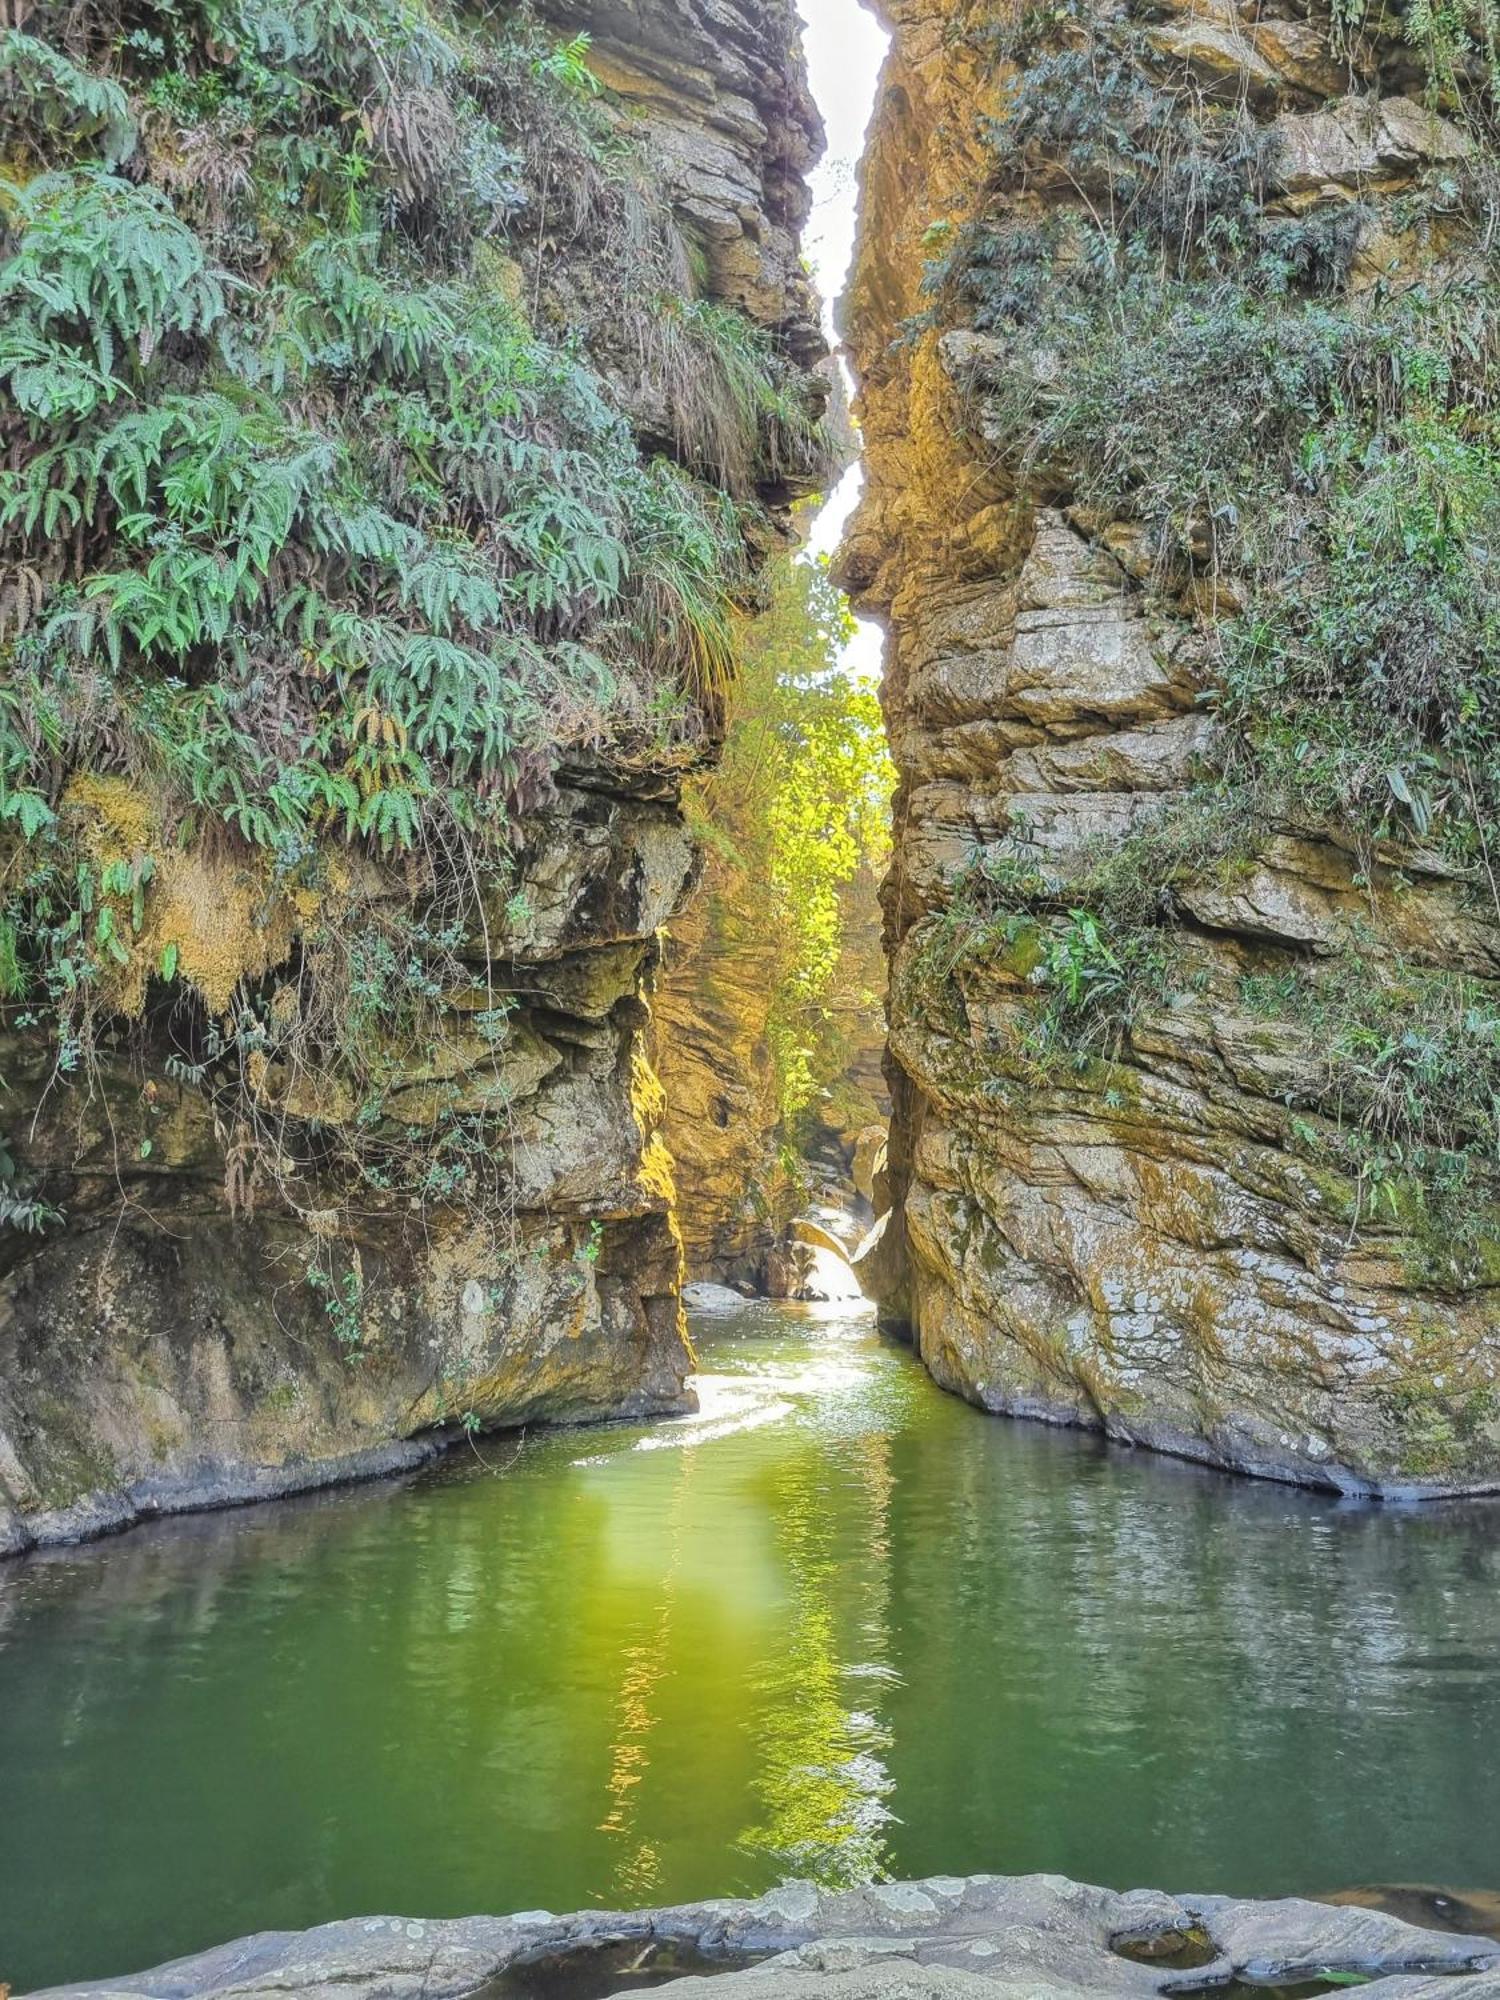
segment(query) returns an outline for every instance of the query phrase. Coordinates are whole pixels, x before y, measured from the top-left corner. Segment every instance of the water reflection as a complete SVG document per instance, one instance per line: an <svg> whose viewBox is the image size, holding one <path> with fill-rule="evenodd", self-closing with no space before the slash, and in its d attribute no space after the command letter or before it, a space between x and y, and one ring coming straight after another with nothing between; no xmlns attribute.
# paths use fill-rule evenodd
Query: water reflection
<svg viewBox="0 0 1500 2000"><path fill-rule="evenodd" d="M884 1871L886 1806L891 1784L883 1758L891 1739L888 1725L871 1708L849 1706L847 1685L861 1663L847 1663L838 1602L846 1590L862 1605L861 1634L874 1654L883 1655L889 1641L878 1610L884 1594L879 1579L885 1523L874 1513L870 1554L853 1577L842 1575L833 1518L819 1467L800 1456L776 1468L767 1497L770 1515L778 1524L778 1553L790 1586L789 1622L752 1684L758 1702L751 1722L760 1762L754 1789L765 1816L738 1841L743 1852L768 1857L780 1875L810 1876L841 1887L873 1879ZM855 1454L849 1471L868 1504L878 1510L889 1486L878 1480L859 1480L863 1452Z"/></svg>
<svg viewBox="0 0 1500 2000"><path fill-rule="evenodd" d="M1500 1888L1500 1516L1492 1508L1366 1511L1110 1450L1089 1440L991 1421L938 1393L911 1360L846 1312L759 1307L697 1329L706 1367L700 1413L668 1425L500 1441L403 1482L141 1530L114 1542L0 1567L0 1970L17 1987L143 1965L241 1932L381 1909L437 1914L753 1893L791 1869L842 1882L873 1874L1053 1869L1106 1882L1279 1893L1403 1881Z"/></svg>
<svg viewBox="0 0 1500 2000"><path fill-rule="evenodd" d="M659 1709L653 1698L669 1666L673 1614L690 1504L693 1459L689 1458L673 1494L668 1563L660 1581L656 1617L647 1640L627 1645L621 1653L622 1675L617 1703L617 1730L606 1787L611 1807L598 1829L619 1843L621 1857L611 1873L609 1899L627 1907L651 1902L660 1886L661 1854L655 1842L639 1832L640 1785L649 1768L651 1740L660 1723Z"/></svg>

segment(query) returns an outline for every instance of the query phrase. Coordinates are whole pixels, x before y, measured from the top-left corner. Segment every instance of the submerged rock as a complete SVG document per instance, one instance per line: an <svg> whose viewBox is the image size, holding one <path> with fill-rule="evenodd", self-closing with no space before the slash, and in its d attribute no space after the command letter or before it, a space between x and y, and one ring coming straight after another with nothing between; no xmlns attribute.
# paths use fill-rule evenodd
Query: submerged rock
<svg viewBox="0 0 1500 2000"><path fill-rule="evenodd" d="M693 1312L713 1314L731 1312L742 1308L745 1303L745 1296L731 1287L700 1279L684 1285L682 1295L684 1306Z"/></svg>
<svg viewBox="0 0 1500 2000"><path fill-rule="evenodd" d="M335 1923L298 1933L266 1932L136 1975L47 1989L47 1999L213 2000L275 1994L286 2000L443 2000L483 1992L489 2000L517 2000L541 1990L552 2000L593 2000L649 1984L695 1958L722 1965L710 1986L694 1976L671 1979L682 2000L1080 2000L1086 1995L1146 1996L1213 1989L1237 1978L1264 1984L1328 1980L1330 1987L1379 1977L1381 2000L1493 2000L1500 1992L1500 1944L1420 1929L1382 1912L1294 1900L1262 1901L1095 1888L1052 1875L976 1876L881 1884L837 1893L795 1881L752 1901L721 1900L626 1914L593 1911L559 1918L544 1912L438 1921L378 1917Z"/></svg>

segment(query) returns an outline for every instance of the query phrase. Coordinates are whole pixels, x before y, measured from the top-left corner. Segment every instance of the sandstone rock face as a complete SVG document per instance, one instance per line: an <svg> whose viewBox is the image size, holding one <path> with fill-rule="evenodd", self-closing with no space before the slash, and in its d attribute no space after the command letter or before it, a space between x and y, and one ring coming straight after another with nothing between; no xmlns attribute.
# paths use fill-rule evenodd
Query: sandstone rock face
<svg viewBox="0 0 1500 2000"><path fill-rule="evenodd" d="M827 348L818 327L817 302L800 260L799 233L810 203L804 176L822 149L822 127L803 72L795 12L775 0L548 0L539 11L563 31L590 33L590 67L650 131L652 151L675 210L708 255L709 290L785 336L790 353L811 367L824 360Z"/></svg>
<svg viewBox="0 0 1500 2000"><path fill-rule="evenodd" d="M690 1277L757 1281L777 1240L786 1182L772 1144L780 1114L776 1079L766 1036L776 969L776 944L765 928L765 911L746 907L744 879L711 882L672 927L663 972L653 999L656 1063L666 1097L666 1137L676 1171L678 1220Z"/></svg>
<svg viewBox="0 0 1500 2000"><path fill-rule="evenodd" d="M869 1174L888 1105L881 1069L882 1021L869 1002L879 952L878 916L862 870L845 898L846 930L838 984L826 1003L841 1032L828 1042L827 1059L842 1065L839 1076L819 1079L821 1093L797 1124L801 1158L789 1169L774 1064L767 1035L779 962L776 938L750 879L712 866L706 889L672 924L653 998L653 1060L666 1097L664 1135L675 1166L678 1218L689 1276L735 1280L782 1297L779 1248L795 1211L819 1200L843 1207L870 1198Z"/></svg>
<svg viewBox="0 0 1500 2000"><path fill-rule="evenodd" d="M1164 580L1137 522L1077 503L1070 470L1040 454L1001 466L994 391L1023 364L1038 408L1060 407L1055 356L1016 357L1021 336L948 323L919 285L931 244L979 216L1040 227L1078 198L1078 181L1035 152L998 197L981 120L1001 116L1019 73L989 10L928 0L892 0L893 43L869 144L860 250L846 318L861 377L868 488L840 561L848 588L890 627L885 701L897 767L896 858L886 889L895 1212L870 1256L890 1321L907 1326L937 1380L990 1410L1070 1423L1243 1471L1362 1492L1433 1494L1500 1485L1500 1305L1485 1209L1473 1210L1480 1247L1461 1274L1398 1191L1383 1202L1320 1163L1311 1124L1327 1111L1328 1039L1264 997L1357 949L1376 981L1395 962L1491 980L1500 939L1493 896L1419 841L1371 850L1329 824L1266 826L1232 863L1187 870L1171 887L1181 970L1170 995L1136 1013L1118 1043L1082 1045L1067 1062L1024 1058L1048 954L1091 867L1185 796L1217 751L1205 641L1241 605L1233 578ZM1332 49L1326 24L1228 5L1140 10L1139 32L1179 84L1209 93L1225 80L1267 137L1272 215L1365 205L1350 284L1417 278L1442 238L1406 238L1380 203L1471 144L1464 131L1420 104L1400 52ZM1012 869L1036 913L947 977L944 950L966 883Z"/></svg>
<svg viewBox="0 0 1500 2000"><path fill-rule="evenodd" d="M468 946L510 1011L501 1049L466 1028L461 994L451 1041L411 1070L386 1107L399 1125L420 1129L443 1109L499 1093L513 1137L503 1215L457 1208L368 1214L337 1230L232 1189L212 1106L188 1084L143 1086L125 1044L110 1058L97 1099L81 1108L47 1095L48 1059L12 1036L5 1071L40 1107L26 1163L67 1177L66 1225L10 1251L0 1335L0 1549L106 1530L144 1514L254 1498L409 1463L433 1449L446 1428L663 1412L688 1406L670 1179L640 1041L648 1013L639 994L658 924L682 894L695 858L672 803L569 788L526 828L520 875L526 914L510 935L500 909L490 938Z"/></svg>
<svg viewBox="0 0 1500 2000"><path fill-rule="evenodd" d="M683 754L563 770L555 794L518 828L512 876L453 954L458 980L436 1044L410 1056L384 1102L382 1130L420 1134L466 1111L504 1118L503 1158L487 1160L485 1201L369 1197L353 1215L287 1205L191 1081L162 1081L171 1023L148 1015L107 1035L92 1087L62 1088L45 1043L22 1023L0 1041L14 1169L46 1183L67 1221L35 1235L7 1229L0 1258L0 1553L113 1528L153 1512L250 1499L406 1464L473 1427L673 1412L691 1405L670 1162L661 1139L663 1101L645 1052L658 929L682 903L698 867L680 807ZM800 364L825 353L795 242L807 201L802 175L821 139L802 70L794 12L781 0L564 3L541 9L559 31L590 30L597 70L705 257L702 290L746 310ZM210 872L192 884L204 953L232 919L262 934L261 973L294 964L298 917L259 882ZM360 1115L356 1107L271 1072L254 1086L287 1116L285 1146L306 1156ZM558 254L554 316L590 281ZM619 396L653 449L665 445L621 378ZM355 886L378 904L378 868Z"/></svg>
<svg viewBox="0 0 1500 2000"><path fill-rule="evenodd" d="M378 1917L335 1923L302 1933L265 1932L141 1974L48 1990L47 2000L133 1995L143 2000L218 2000L218 1996L347 1994L356 2000L455 2000L538 1962L608 1990L623 1969L696 1952L714 1976L670 1979L684 2000L1084 2000L1087 1995L1149 1996L1245 1981L1268 1986L1327 1979L1352 1984L1378 1977L1383 2000L1488 2000L1500 1990L1500 1947L1488 1939L1423 1930L1378 1910L1092 1888L1055 1876L976 1876L881 1884L836 1893L793 1881L753 1901L728 1899L627 1914L594 1911L565 1918L543 1913L437 1921ZM1173 1949L1186 1951L1194 1970L1173 1969Z"/></svg>

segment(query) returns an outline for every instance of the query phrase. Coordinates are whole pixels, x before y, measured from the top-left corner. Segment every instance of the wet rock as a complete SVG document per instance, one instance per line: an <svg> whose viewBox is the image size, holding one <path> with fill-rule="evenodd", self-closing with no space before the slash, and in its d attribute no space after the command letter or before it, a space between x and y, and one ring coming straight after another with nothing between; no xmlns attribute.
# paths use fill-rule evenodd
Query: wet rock
<svg viewBox="0 0 1500 2000"><path fill-rule="evenodd" d="M683 1287L682 1296L684 1306L690 1311L709 1314L720 1314L740 1310L745 1304L744 1295L727 1286L708 1281L699 1280L690 1282Z"/></svg>
<svg viewBox="0 0 1500 2000"><path fill-rule="evenodd" d="M1500 1991L1500 1944L1419 1929L1381 1912L1296 1901L1260 1902L1091 1888L1054 1875L976 1876L881 1884L837 1893L791 1882L754 1901L723 1900L626 1914L607 1912L430 1921L380 1917L330 1924L301 1933L267 1932L137 1975L48 1989L47 2000L101 2000L116 1994L146 2000L249 2000L273 1994L289 2000L448 2000L482 1990L506 1993L505 1973L545 1955L552 1980L573 1956L576 2000L595 2000L610 1987L597 1968L618 1963L608 1948L621 1940L686 1945L710 1959L758 1954L759 1964L670 1982L680 2000L1083 2000L1084 1995L1152 1996L1242 1978L1270 1984L1319 1977L1380 1977L1382 2000L1489 2000ZM1209 1960L1192 1975L1121 1953L1118 1942L1189 1932L1208 1938Z"/></svg>

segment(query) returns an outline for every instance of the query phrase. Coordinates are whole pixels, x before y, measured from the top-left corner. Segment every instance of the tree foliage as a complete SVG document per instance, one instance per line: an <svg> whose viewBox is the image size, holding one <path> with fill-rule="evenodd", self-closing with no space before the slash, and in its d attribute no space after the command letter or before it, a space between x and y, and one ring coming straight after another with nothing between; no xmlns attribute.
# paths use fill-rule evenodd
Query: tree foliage
<svg viewBox="0 0 1500 2000"><path fill-rule="evenodd" d="M847 941L848 892L859 871L883 870L889 847L889 806L893 783L876 686L838 664L850 630L849 610L818 564L785 558L770 577L767 606L745 631L722 762L697 795L698 825L721 867L720 891L760 915L759 932L774 943L775 970L768 1030L782 1119L790 1125L836 1077L842 1032L828 1005Z"/></svg>

